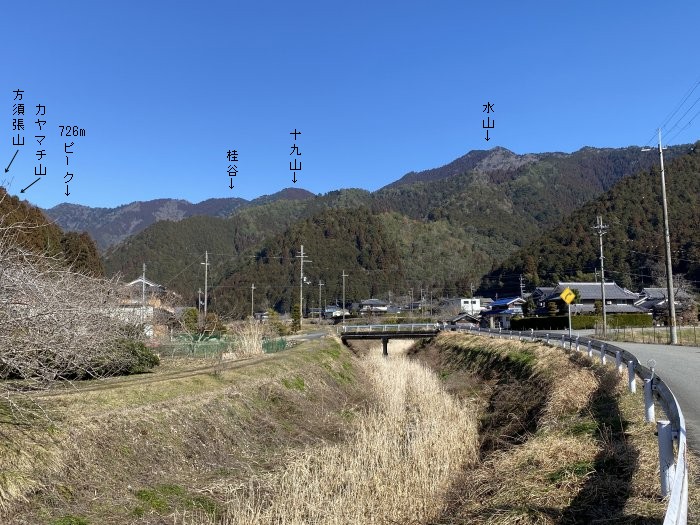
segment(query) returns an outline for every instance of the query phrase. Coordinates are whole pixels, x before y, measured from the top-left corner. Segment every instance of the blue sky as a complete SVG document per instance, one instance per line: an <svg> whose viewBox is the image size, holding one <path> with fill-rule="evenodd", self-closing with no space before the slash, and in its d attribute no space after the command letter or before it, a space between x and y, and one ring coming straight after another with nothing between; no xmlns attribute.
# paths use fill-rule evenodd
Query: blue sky
<svg viewBox="0 0 700 525"><path fill-rule="evenodd" d="M6 168L16 149L12 146L13 90L24 89L27 107L26 142L5 176L13 194L35 180L34 104L43 103L47 109L46 176L23 194L32 202L46 208L62 202L109 207L134 201L170 196L195 202L214 197L238 196L249 199L293 186L289 164L293 129L303 132L297 139L302 165L296 186L318 193L345 187L378 188L410 172L442 165L474 149L502 146L519 153L576 150L584 146L615 147L645 144L700 77L699 2L474 2L456 1L426 2L282 2L42 1L5 5L0 30L4 74L0 75L0 162ZM667 126L680 122L668 137L683 129L671 143L690 143L700 138L700 116L688 125L700 103L681 119L683 113L700 95L699 87ZM70 196L65 196L65 158L59 124L74 124L86 130L86 136L77 138L71 162ZM227 150L239 151L234 190L229 189ZM483 103L493 103L495 127L485 142Z"/></svg>

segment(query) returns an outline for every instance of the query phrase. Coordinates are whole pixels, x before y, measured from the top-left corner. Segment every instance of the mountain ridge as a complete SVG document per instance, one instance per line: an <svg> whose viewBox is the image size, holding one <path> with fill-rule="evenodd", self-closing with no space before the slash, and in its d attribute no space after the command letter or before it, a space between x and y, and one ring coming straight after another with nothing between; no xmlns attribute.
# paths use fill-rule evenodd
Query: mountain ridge
<svg viewBox="0 0 700 525"><path fill-rule="evenodd" d="M188 217L203 216L225 218L238 209L278 200L301 200L312 198L315 194L299 188L286 188L274 194L261 196L250 201L235 197L206 199L198 203L192 203L184 199L161 198L144 201L135 201L112 208L90 207L79 204L61 203L49 209L42 210L46 216L55 221L62 229L72 231L87 231L95 241L99 249L103 251L142 231L158 221L180 221Z"/></svg>
<svg viewBox="0 0 700 525"><path fill-rule="evenodd" d="M402 262L403 289L431 288L441 295L466 294L486 273L516 250L559 222L574 210L607 190L622 179L655 164L659 160L635 147L602 149L584 148L573 154L548 154L535 162L516 157L502 147L472 158L472 165L483 167L441 179L414 182L371 192L359 189L344 189L302 200L282 201L240 207L228 219L201 217L184 219L178 223L163 221L154 224L109 250L104 257L107 272L137 275L142 261L148 263L151 278L175 289L185 297L197 297L194 293L201 284L201 266L205 250L210 252L210 281L214 287L222 276L244 266L245 259L253 256L299 222L326 216L329 210L356 210L374 224L381 223L383 234L375 238L399 251ZM305 246L318 245L312 260L335 258L314 239L319 230L312 228L305 230L310 237L302 242ZM681 148L668 150L668 158L681 154ZM287 306L276 298L269 296L270 304ZM495 163L498 158L507 158L502 166ZM398 288L383 293L398 293Z"/></svg>

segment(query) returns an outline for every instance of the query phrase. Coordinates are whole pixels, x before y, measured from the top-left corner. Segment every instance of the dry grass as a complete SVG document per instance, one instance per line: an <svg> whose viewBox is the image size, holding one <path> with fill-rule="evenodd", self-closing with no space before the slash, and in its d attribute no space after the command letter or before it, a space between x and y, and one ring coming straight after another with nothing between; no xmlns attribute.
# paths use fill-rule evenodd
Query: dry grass
<svg viewBox="0 0 700 525"><path fill-rule="evenodd" d="M203 509L210 514L223 507L223 494L216 491L217 480L242 481L276 467L295 449L343 440L354 414L367 404L365 393L368 389L350 354L332 340L324 340L261 359L237 363L217 374L202 372L157 382L124 381L110 389L62 395L49 399L54 428L0 429L13 434L0 451L0 483L6 507L0 514L1 524L57 524L62 516L79 516L93 525L173 523L168 516L178 509Z"/></svg>
<svg viewBox="0 0 700 525"><path fill-rule="evenodd" d="M310 524L421 523L440 514L444 505L443 497L458 472L467 464L473 464L477 451L476 423L473 410L446 394L435 375L423 366L400 357L387 359L377 356L368 356L360 364L369 379L377 406L359 417L353 435L344 443L321 446L299 453L288 460L286 468L245 487L231 487L227 515L221 522L227 525L250 524ZM211 518L182 516L182 523L216 523Z"/></svg>
<svg viewBox="0 0 700 525"><path fill-rule="evenodd" d="M666 506L659 496L658 467L654 429L643 421L641 394L626 394L611 365L604 369L583 356L531 343L445 334L414 356L439 351L438 375L401 356L406 346L389 344L390 359L380 358L381 349L365 349L366 357L358 360L332 340L317 342L265 358L247 360L217 374L206 372L154 382L127 378L104 390L50 397L55 427L0 427L0 500L11 507L0 511L0 522L10 524L73 523L59 519L76 515L91 524L191 525L380 523L384 524L659 523ZM482 428L500 448L480 450L476 429L479 415ZM690 485L691 523L694 503L700 502L698 484ZM457 396L445 394L445 385L454 384Z"/></svg>
<svg viewBox="0 0 700 525"><path fill-rule="evenodd" d="M496 396L505 377L539 385L544 395L544 403L538 413L536 426L516 444L490 451L479 468L469 472L458 486L453 488L450 510L434 522L442 524L467 524L642 523L661 523L666 507L659 494L658 459L653 425L644 423L641 393L634 395L626 393L625 384L611 366L603 367L582 355L532 343L448 334L437 339L436 346L449 357L443 361L477 368L489 363L481 373L497 372L497 377L487 378L496 385L488 392Z"/></svg>
<svg viewBox="0 0 700 525"><path fill-rule="evenodd" d="M234 358L241 358L263 354L263 339L268 333L268 326L249 317L247 320L235 325L233 329L235 344L231 345L230 351L234 354Z"/></svg>

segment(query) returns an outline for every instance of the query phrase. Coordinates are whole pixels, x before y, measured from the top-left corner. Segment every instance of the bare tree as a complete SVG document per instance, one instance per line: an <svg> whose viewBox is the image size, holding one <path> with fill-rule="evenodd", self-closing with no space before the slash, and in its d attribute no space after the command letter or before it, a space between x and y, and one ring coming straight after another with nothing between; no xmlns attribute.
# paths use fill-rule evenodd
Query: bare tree
<svg viewBox="0 0 700 525"><path fill-rule="evenodd" d="M132 342L140 340L143 332L135 316L120 313L117 281L92 277L76 272L61 258L39 254L23 248L17 238L29 228L41 228L23 223L9 223L0 216L0 381L0 397L10 403L10 385L37 387L58 379L75 379L116 374L129 370L137 359Z"/></svg>

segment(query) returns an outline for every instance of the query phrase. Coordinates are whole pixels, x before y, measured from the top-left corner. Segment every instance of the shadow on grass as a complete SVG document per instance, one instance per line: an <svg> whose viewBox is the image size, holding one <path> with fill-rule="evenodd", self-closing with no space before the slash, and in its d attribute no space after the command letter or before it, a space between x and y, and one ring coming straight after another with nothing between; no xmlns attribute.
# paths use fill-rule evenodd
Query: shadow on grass
<svg viewBox="0 0 700 525"><path fill-rule="evenodd" d="M595 369L599 380L599 387L592 396L588 409L597 426L596 437L601 450L594 459L594 471L587 479L584 485L561 515L559 523L566 524L622 523L627 524L660 524L664 520L656 520L624 513L626 503L630 495L632 480L638 466L639 451L628 439L626 432L629 422L623 419L615 394L616 386L620 378L614 368ZM581 359L581 354L571 354L571 360L578 363Z"/></svg>

